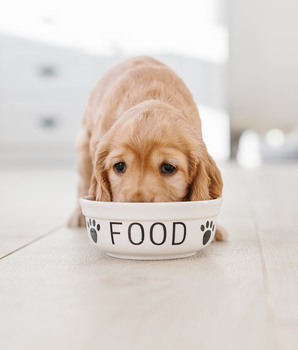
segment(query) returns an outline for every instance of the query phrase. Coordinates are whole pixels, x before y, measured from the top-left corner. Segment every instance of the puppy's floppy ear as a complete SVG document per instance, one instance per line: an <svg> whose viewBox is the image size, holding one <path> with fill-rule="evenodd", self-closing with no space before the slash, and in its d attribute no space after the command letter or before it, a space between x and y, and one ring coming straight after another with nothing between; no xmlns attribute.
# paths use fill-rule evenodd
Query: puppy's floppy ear
<svg viewBox="0 0 298 350"><path fill-rule="evenodd" d="M110 184L107 171L105 165L105 160L109 153L108 143L101 143L98 148L95 155L95 162L89 190L89 194L93 196L96 201L103 201L108 202L112 201L111 191Z"/></svg>
<svg viewBox="0 0 298 350"><path fill-rule="evenodd" d="M190 177L192 180L188 193L187 200L194 201L214 199L221 197L222 193L223 184L221 175L219 170L211 156L208 153L206 147L204 143L200 144L198 154L194 157L192 159L190 163L191 168Z"/></svg>

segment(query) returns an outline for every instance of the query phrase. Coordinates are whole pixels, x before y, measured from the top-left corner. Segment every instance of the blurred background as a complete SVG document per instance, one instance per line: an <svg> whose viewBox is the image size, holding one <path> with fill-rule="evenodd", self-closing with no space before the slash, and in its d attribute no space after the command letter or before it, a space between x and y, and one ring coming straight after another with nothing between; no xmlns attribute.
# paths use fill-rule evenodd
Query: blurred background
<svg viewBox="0 0 298 350"><path fill-rule="evenodd" d="M255 167L266 161L298 159L298 23L297 19L298 2L291 0L185 0L181 3L167 0L152 0L148 2L132 0L121 1L79 0L11 0L1 4L0 21L0 160L21 163L54 162L73 163L75 159L74 141L92 88L101 76L111 67L129 57L140 55L150 55L167 64L183 79L191 91L198 106L202 121L204 138L210 152L217 162L226 162L232 155L244 167Z"/></svg>

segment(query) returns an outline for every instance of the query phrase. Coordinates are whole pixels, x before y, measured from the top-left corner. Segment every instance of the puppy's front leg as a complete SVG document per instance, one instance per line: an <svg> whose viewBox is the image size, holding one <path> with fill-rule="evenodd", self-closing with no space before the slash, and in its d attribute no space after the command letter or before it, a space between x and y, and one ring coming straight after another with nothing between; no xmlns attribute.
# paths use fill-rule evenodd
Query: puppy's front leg
<svg viewBox="0 0 298 350"><path fill-rule="evenodd" d="M90 155L89 142L90 144L90 136L87 130L83 127L82 127L77 138L76 146L77 154L77 167L79 175L78 198L88 195L92 173L92 161ZM78 202L76 208L71 216L68 221L68 226L71 227L85 226L85 218L82 213L81 208Z"/></svg>
<svg viewBox="0 0 298 350"><path fill-rule="evenodd" d="M228 236L228 234L224 227L220 226L222 225L217 225L215 235L213 241L226 241Z"/></svg>

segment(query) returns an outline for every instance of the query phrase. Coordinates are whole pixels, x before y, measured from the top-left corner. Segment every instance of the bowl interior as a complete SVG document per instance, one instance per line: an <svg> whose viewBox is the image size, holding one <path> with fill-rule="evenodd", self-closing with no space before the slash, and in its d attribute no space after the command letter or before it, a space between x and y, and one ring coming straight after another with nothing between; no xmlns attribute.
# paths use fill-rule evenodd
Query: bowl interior
<svg viewBox="0 0 298 350"><path fill-rule="evenodd" d="M94 201L92 196L88 196L80 198L80 202L84 216L105 219L137 220L168 220L187 219L185 220L204 218L213 217L218 215L224 198L218 198L213 200L201 201L177 202L132 203L116 202L106 202Z"/></svg>

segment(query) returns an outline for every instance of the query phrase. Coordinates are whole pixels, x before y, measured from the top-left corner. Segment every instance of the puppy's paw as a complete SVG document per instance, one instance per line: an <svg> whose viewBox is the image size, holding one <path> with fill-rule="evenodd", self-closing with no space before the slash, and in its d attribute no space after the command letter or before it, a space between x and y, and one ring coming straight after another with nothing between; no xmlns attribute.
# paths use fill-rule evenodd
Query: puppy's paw
<svg viewBox="0 0 298 350"><path fill-rule="evenodd" d="M226 230L221 225L217 225L215 235L213 241L213 242L216 241L226 241L228 237L228 234Z"/></svg>
<svg viewBox="0 0 298 350"><path fill-rule="evenodd" d="M73 213L70 217L67 223L67 226L72 228L76 227L85 226L86 224L85 220L85 216L83 215L80 207L77 207Z"/></svg>

